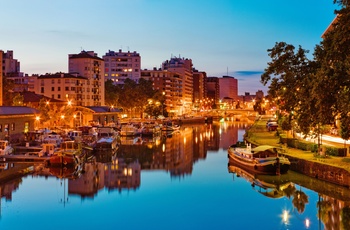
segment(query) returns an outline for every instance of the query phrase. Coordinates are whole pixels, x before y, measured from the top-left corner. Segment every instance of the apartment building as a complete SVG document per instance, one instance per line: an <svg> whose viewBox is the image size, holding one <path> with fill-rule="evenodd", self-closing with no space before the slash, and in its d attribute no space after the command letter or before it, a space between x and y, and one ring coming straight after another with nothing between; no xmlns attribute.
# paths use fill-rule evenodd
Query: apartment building
<svg viewBox="0 0 350 230"><path fill-rule="evenodd" d="M207 96L207 86L206 81L207 83L207 77L206 72L196 70L195 68L193 71L193 102L204 100Z"/></svg>
<svg viewBox="0 0 350 230"><path fill-rule="evenodd" d="M30 83L31 81L33 91L38 94L46 96L46 97L63 101L71 101L72 104L79 106L85 106L88 100L88 96L90 95L90 88L88 84L88 78L77 75L79 74L55 73L57 74L34 75L30 77Z"/></svg>
<svg viewBox="0 0 350 230"><path fill-rule="evenodd" d="M6 52L1 51L2 61L3 76L18 76L20 73L20 62L16 59L14 59L14 55L12 50L9 50Z"/></svg>
<svg viewBox="0 0 350 230"><path fill-rule="evenodd" d="M3 105L3 96L2 91L3 93L3 87L2 82L3 82L2 78L5 76L8 78L16 77L21 76L22 78L23 74L24 73L20 73L20 62L16 59L14 59L13 51L9 50L6 52L0 50L0 106Z"/></svg>
<svg viewBox="0 0 350 230"><path fill-rule="evenodd" d="M4 53L1 49L0 51L0 106L4 105L3 104L3 84L2 86L3 78L3 73L4 69L3 56Z"/></svg>
<svg viewBox="0 0 350 230"><path fill-rule="evenodd" d="M124 81L128 78L136 82L140 79L141 75L141 58L140 54L135 51L133 52L127 51L129 52L123 52L120 48L118 52L109 50L103 57L105 64L105 80L111 79L115 84L124 84Z"/></svg>
<svg viewBox="0 0 350 230"><path fill-rule="evenodd" d="M81 106L101 106L105 105L105 100L104 96L105 90L105 75L104 73L105 69L104 64L104 60L98 57L97 54L92 51L83 51L78 54L69 54L69 61L68 65L70 74L76 74L83 77L87 79L85 85L81 85L83 86L85 98L81 100ZM84 84L84 80L82 79L82 84ZM71 99L70 95L67 96Z"/></svg>
<svg viewBox="0 0 350 230"><path fill-rule="evenodd" d="M158 69L154 68L153 70L148 70L146 69L141 71L141 77L147 80L151 80L153 83L153 89L158 90L163 93L164 91L166 109L169 115L172 116L176 115L181 114L182 109L182 105L181 101L183 98L183 89L182 87L183 83L183 79L179 73L175 72L170 72L167 70Z"/></svg>
<svg viewBox="0 0 350 230"><path fill-rule="evenodd" d="M238 80L231 76L224 76L221 78L219 78L220 92L220 99L229 98L230 98L234 101L236 101L239 99L238 94Z"/></svg>
<svg viewBox="0 0 350 230"><path fill-rule="evenodd" d="M181 115L183 114L190 113L192 109L193 95L193 67L192 60L190 59L180 58L176 57L172 57L170 60L166 60L166 61L162 63L162 69L171 72L177 73L182 80L181 83L182 92L181 99L177 102L177 106L180 106L181 109L179 114Z"/></svg>
<svg viewBox="0 0 350 230"><path fill-rule="evenodd" d="M220 89L219 78L217 77L208 77L207 80L207 97L211 100L212 100L214 104L218 104L220 100Z"/></svg>

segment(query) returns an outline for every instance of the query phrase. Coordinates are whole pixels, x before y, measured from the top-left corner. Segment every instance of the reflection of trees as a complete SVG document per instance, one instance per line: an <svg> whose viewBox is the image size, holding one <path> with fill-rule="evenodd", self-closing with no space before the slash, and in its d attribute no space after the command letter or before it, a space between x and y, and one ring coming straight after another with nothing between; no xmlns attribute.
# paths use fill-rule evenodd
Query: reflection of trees
<svg viewBox="0 0 350 230"><path fill-rule="evenodd" d="M350 229L350 207L344 207L341 212L341 218L342 216L341 221L342 219L341 224L342 229Z"/></svg>
<svg viewBox="0 0 350 230"><path fill-rule="evenodd" d="M301 191L301 187L300 186L300 190L295 192L293 195L293 201L292 199L293 206L297 209L299 213L303 213L305 209L305 204L309 203L308 202L308 197L305 193Z"/></svg>
<svg viewBox="0 0 350 230"><path fill-rule="evenodd" d="M288 187L283 190L284 193L286 197L288 197L289 200L293 195L295 193L296 189L294 185L295 184L290 184Z"/></svg>

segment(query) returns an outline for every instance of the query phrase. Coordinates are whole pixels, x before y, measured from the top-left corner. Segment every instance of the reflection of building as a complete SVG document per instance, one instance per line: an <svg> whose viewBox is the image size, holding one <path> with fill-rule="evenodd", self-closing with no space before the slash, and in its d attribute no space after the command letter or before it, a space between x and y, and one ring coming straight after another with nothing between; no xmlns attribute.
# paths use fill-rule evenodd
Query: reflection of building
<svg viewBox="0 0 350 230"><path fill-rule="evenodd" d="M75 194L79 195L83 197L93 197L98 191L104 187L104 165L105 164L96 162L94 163L84 164L84 174L82 174L80 178L73 180L69 180L68 185L68 190L69 194Z"/></svg>
<svg viewBox="0 0 350 230"><path fill-rule="evenodd" d="M24 175L32 173L33 168L31 164L27 164L19 163L21 164L7 163L0 163L0 199L5 196L6 200L12 200L12 193L16 191L19 187L22 181L22 178ZM0 212L1 214L1 209Z"/></svg>
<svg viewBox="0 0 350 230"><path fill-rule="evenodd" d="M125 189L129 190L130 189L136 190L140 186L141 172L141 166L137 160L127 164L123 158L117 158L116 160L111 162L111 164L106 164L104 176L105 186L108 190L112 190L117 189L121 191Z"/></svg>
<svg viewBox="0 0 350 230"><path fill-rule="evenodd" d="M318 203L319 209L318 217L319 215L319 217L322 221L324 225L324 229L349 229L350 225L349 213L350 209L350 202L347 202L336 199L325 195L321 195L322 200Z"/></svg>

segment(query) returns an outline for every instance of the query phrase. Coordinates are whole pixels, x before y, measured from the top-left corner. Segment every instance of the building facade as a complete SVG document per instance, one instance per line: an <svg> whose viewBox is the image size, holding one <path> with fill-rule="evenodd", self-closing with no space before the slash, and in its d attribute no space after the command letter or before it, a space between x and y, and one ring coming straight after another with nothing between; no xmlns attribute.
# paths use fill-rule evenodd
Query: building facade
<svg viewBox="0 0 350 230"><path fill-rule="evenodd" d="M166 71L177 73L182 80L181 83L182 93L180 96L181 99L177 102L177 106L181 108L179 114L181 115L189 113L192 111L193 95L193 67L192 60L190 59L180 58L176 57L172 57L170 60L166 60L166 61L162 63L162 70L168 70Z"/></svg>
<svg viewBox="0 0 350 230"><path fill-rule="evenodd" d="M33 85L33 91L36 93L50 98L72 103L73 105L80 106L85 106L90 100L90 91L91 89L88 84L88 80L86 77L78 76L77 74L57 73L55 74L49 74L37 76L32 76L30 81Z"/></svg>
<svg viewBox="0 0 350 230"><path fill-rule="evenodd" d="M170 116L181 114L182 110L182 106L181 101L183 98L183 90L182 86L183 84L183 80L179 73L174 72L170 72L166 70L158 69L154 68L153 70L148 70L146 69L141 71L141 77L145 79L153 82L153 89L158 90L163 93L164 91L166 110Z"/></svg>
<svg viewBox="0 0 350 230"><path fill-rule="evenodd" d="M37 128L38 124L36 117L39 116L40 111L33 108L26 107L20 106L0 106L0 139L6 139L12 142L16 142L24 138L23 134L33 131Z"/></svg>
<svg viewBox="0 0 350 230"><path fill-rule="evenodd" d="M135 51L131 53L132 52L123 52L120 48L118 52L109 50L103 57L105 64L104 74L105 76L105 80L111 79L114 84L124 84L124 81L128 78L136 82L140 79L141 75L141 58L140 54Z"/></svg>
<svg viewBox="0 0 350 230"><path fill-rule="evenodd" d="M207 80L207 95L208 99L212 100L214 104L219 104L220 100L220 89L219 78L217 77L208 77Z"/></svg>
<svg viewBox="0 0 350 230"><path fill-rule="evenodd" d="M197 101L204 100L207 96L207 86L206 81L207 83L207 77L206 72L195 70L193 72L193 102L196 103Z"/></svg>
<svg viewBox="0 0 350 230"><path fill-rule="evenodd" d="M1 50L0 51L0 106L4 105L3 104L3 84L2 86L3 78L4 64L3 60L3 56L4 52Z"/></svg>
<svg viewBox="0 0 350 230"><path fill-rule="evenodd" d="M238 94L238 80L233 77L229 76L224 76L221 78L219 78L220 92L220 99L226 98L230 98L234 101L236 101L239 99Z"/></svg>
<svg viewBox="0 0 350 230"><path fill-rule="evenodd" d="M82 103L82 106L101 106L105 105L105 100L104 96L105 88L104 60L98 57L97 54L92 51L83 51L78 54L69 54L69 61L68 65L70 74L77 74L87 79L86 84L84 87L86 91L84 92L86 96L84 99L84 103Z"/></svg>

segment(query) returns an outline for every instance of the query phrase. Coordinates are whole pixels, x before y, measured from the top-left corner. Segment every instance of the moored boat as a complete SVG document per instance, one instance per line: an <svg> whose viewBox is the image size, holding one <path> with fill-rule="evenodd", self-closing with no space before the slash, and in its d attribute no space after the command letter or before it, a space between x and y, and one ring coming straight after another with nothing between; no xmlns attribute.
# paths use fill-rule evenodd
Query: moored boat
<svg viewBox="0 0 350 230"><path fill-rule="evenodd" d="M161 127L158 123L154 122L144 122L143 125L142 130L141 132L142 136L154 136L159 135L161 131Z"/></svg>
<svg viewBox="0 0 350 230"><path fill-rule="evenodd" d="M141 127L137 127L135 124L131 123L127 124L125 124L121 126L120 135L123 136L136 136L140 134L141 134L142 127L141 129Z"/></svg>
<svg viewBox="0 0 350 230"><path fill-rule="evenodd" d="M180 128L181 127L177 124L173 124L175 123L171 121L164 121L162 125L162 131L171 132L178 131Z"/></svg>
<svg viewBox="0 0 350 230"><path fill-rule="evenodd" d="M73 166L81 162L82 159L84 154L82 150L82 146L81 143L78 143L74 141L66 141L61 143L60 148L56 151L54 152L52 156L50 156L48 162L50 166Z"/></svg>
<svg viewBox="0 0 350 230"><path fill-rule="evenodd" d="M228 153L229 161L237 164L241 167L247 170L251 170L258 173L275 175L287 173L289 169L290 165L290 160L278 152L279 148L273 146L267 145L263 145L253 148L251 148L249 144L246 148L237 147L236 145L229 146Z"/></svg>
<svg viewBox="0 0 350 230"><path fill-rule="evenodd" d="M12 154L14 150L11 146L7 140L0 140L0 155L7 155Z"/></svg>

